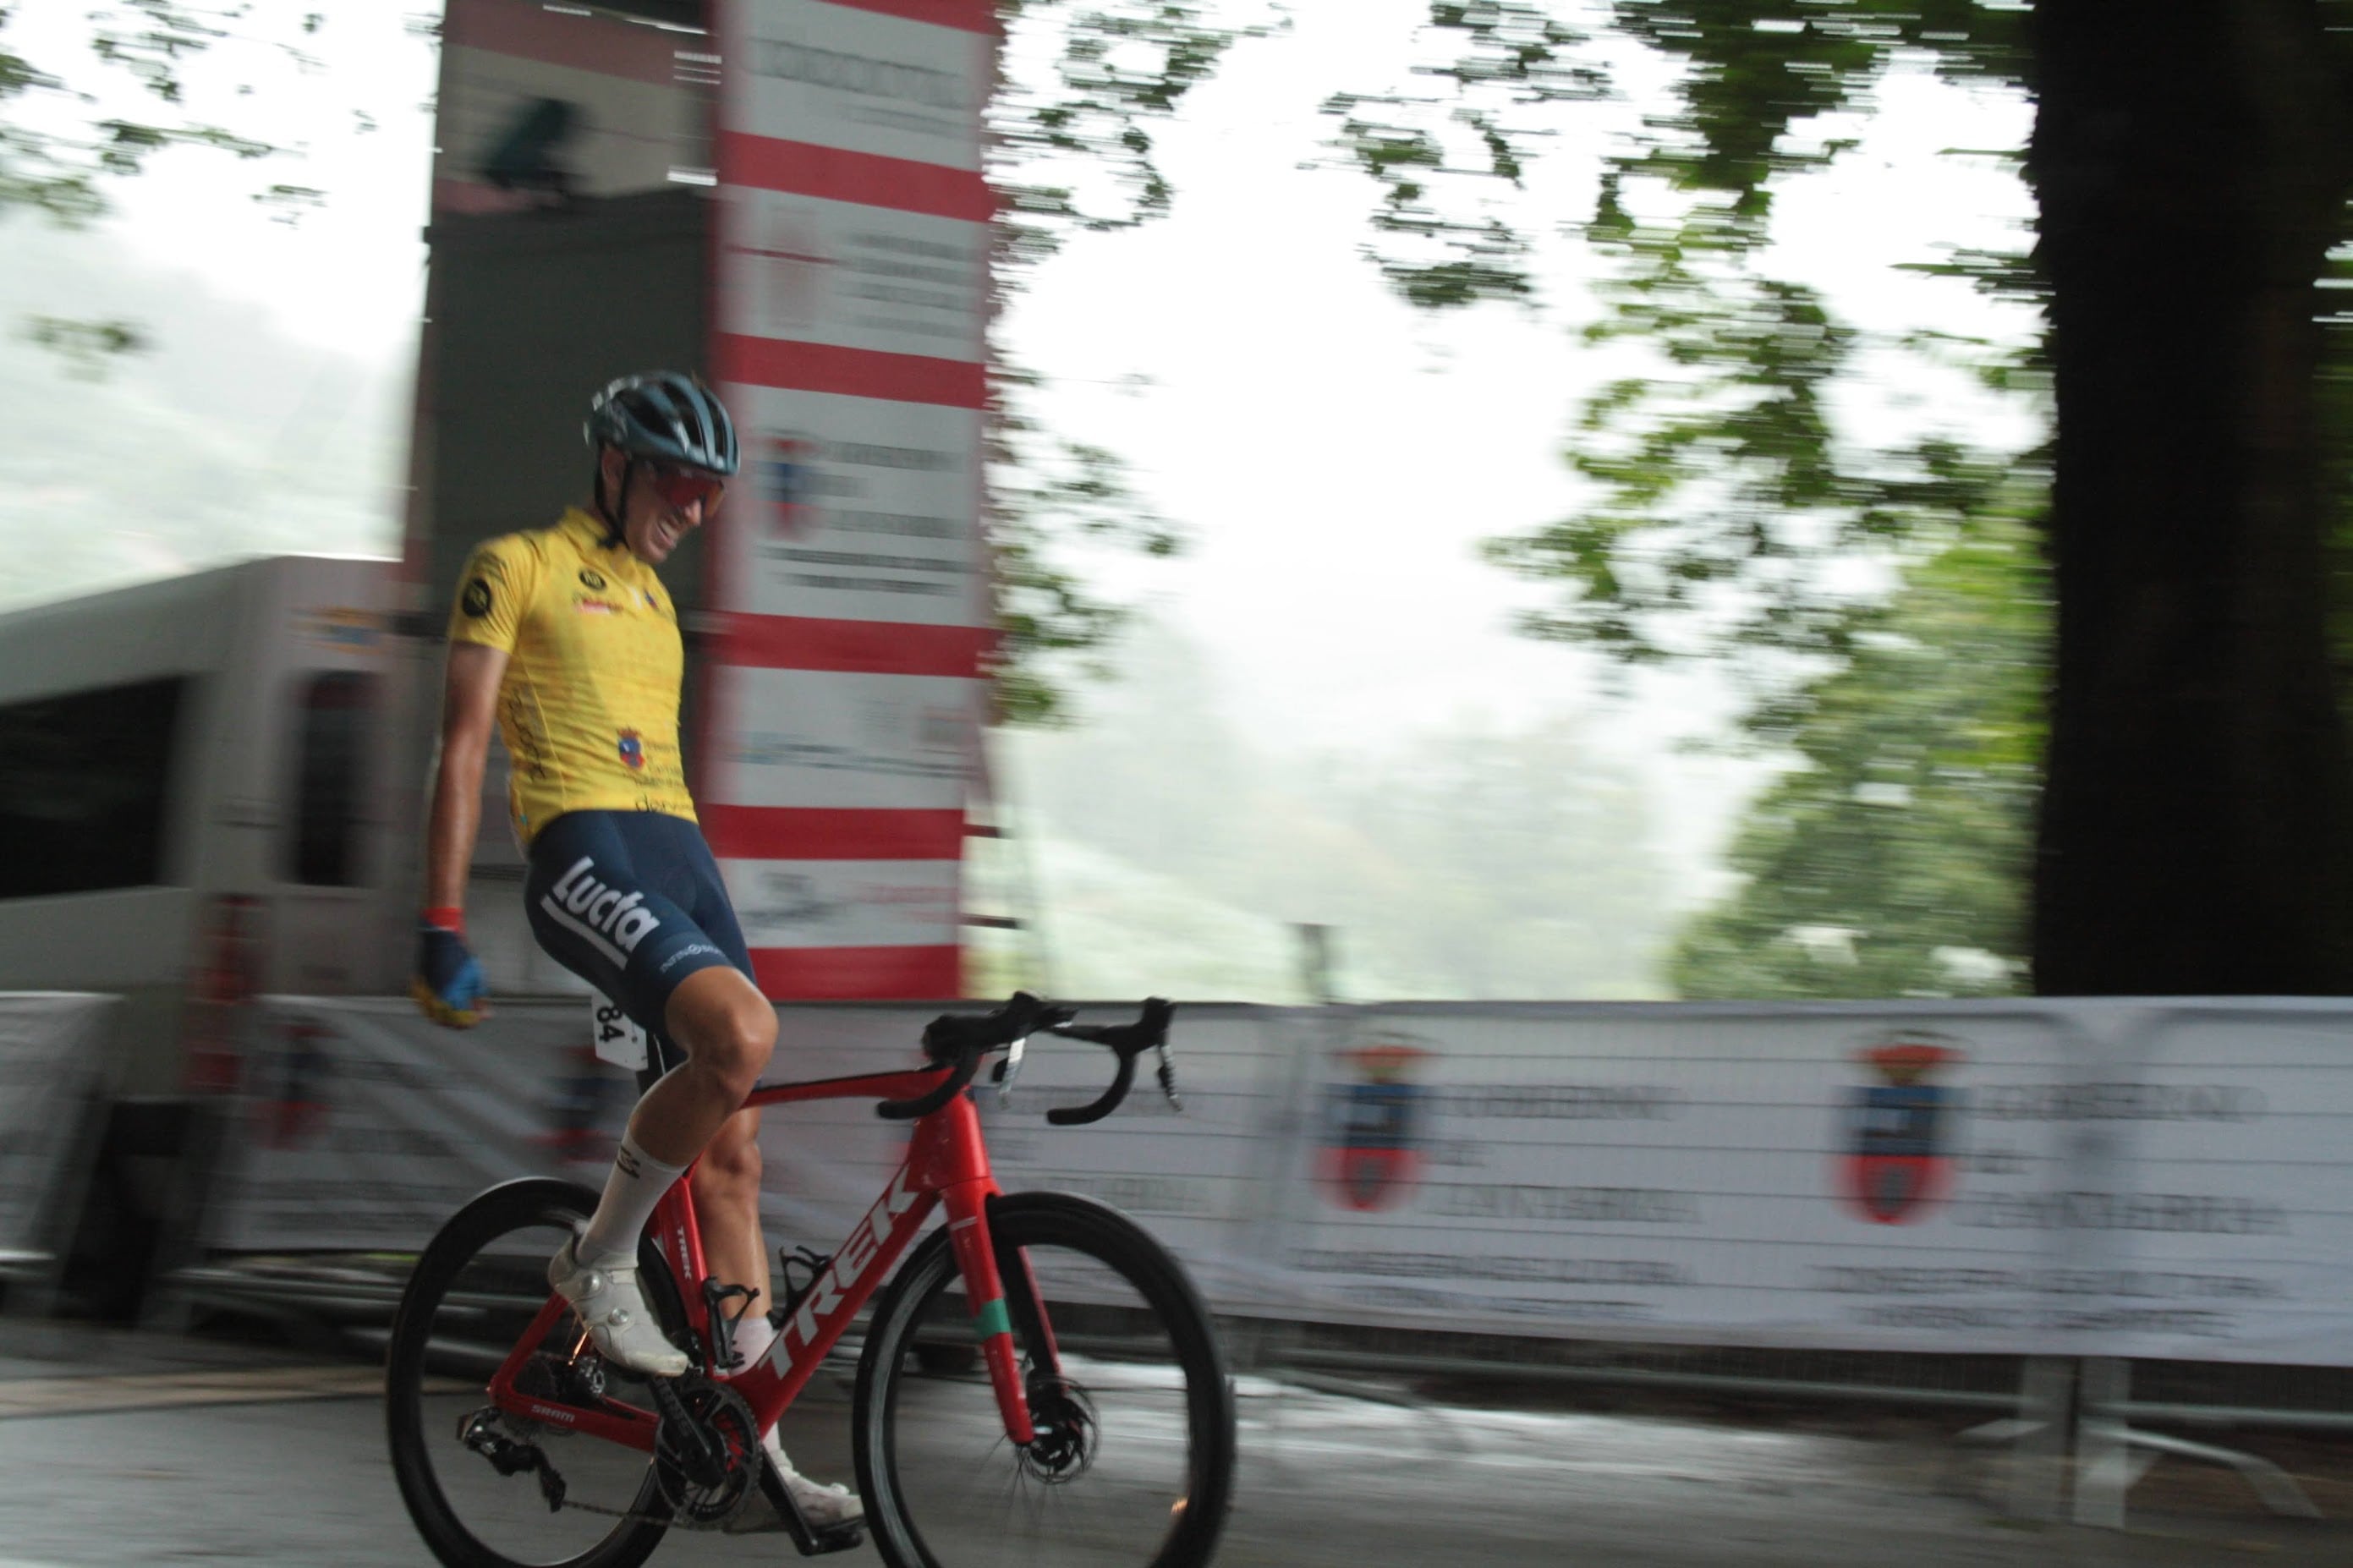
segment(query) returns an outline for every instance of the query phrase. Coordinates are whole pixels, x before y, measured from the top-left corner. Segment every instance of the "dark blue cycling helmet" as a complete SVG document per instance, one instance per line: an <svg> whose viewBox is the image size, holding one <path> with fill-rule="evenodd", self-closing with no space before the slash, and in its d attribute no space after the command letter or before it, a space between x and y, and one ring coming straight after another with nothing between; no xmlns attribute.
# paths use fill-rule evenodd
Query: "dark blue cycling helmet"
<svg viewBox="0 0 2353 1568"><path fill-rule="evenodd" d="M596 396L583 430L591 452L610 445L627 455L703 469L720 476L733 476L739 469L739 450L732 419L714 393L697 379L674 372L659 372L617 378Z"/></svg>

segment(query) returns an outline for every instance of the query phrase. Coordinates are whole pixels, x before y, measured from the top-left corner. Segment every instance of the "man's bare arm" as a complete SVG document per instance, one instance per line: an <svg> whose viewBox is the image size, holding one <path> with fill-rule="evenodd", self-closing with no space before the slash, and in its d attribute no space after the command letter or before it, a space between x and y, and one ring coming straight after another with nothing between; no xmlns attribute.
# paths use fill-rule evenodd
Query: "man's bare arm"
<svg viewBox="0 0 2353 1568"><path fill-rule="evenodd" d="M439 754L427 826L425 904L426 909L462 909L480 824L481 786L501 682L510 657L506 650L470 642L455 641L448 644Z"/></svg>

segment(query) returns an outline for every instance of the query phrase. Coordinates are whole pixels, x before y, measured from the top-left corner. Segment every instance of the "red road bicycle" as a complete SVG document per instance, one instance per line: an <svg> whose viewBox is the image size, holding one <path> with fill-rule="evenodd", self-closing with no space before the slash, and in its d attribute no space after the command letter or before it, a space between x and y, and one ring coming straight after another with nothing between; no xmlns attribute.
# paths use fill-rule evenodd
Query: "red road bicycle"
<svg viewBox="0 0 2353 1568"><path fill-rule="evenodd" d="M876 1546L892 1568L1054 1568L1065 1564L1197 1568L1211 1555L1229 1501L1236 1436L1232 1393L1207 1308L1175 1258L1113 1208L1066 1194L1003 1194L993 1180L978 1116L966 1091L984 1058L1003 1049L996 1077L1009 1089L1029 1036L1047 1033L1109 1047L1118 1058L1113 1082L1092 1104L1048 1111L1058 1125L1100 1120L1127 1095L1138 1054L1158 1050L1161 1088L1176 1100L1166 1041L1171 1005L1153 999L1134 1024L1082 1027L1071 1012L1021 993L992 1014L937 1018L923 1034L928 1066L760 1088L748 1105L875 1096L882 1117L913 1123L904 1162L856 1229L787 1300L784 1330L762 1363L743 1367L731 1344L743 1291L710 1280L684 1182L666 1194L638 1249L649 1301L693 1364L677 1379L644 1378L603 1361L543 1275L546 1258L596 1200L586 1187L547 1178L515 1180L483 1192L445 1226L417 1261L394 1325L387 1364L387 1426L396 1476L417 1528L448 1568L636 1568L672 1526L718 1527L762 1490L805 1555L858 1544L859 1525L819 1534L797 1510L760 1442L880 1287L858 1359L851 1425L855 1471ZM917 1242L928 1215L944 1204L947 1223Z"/></svg>

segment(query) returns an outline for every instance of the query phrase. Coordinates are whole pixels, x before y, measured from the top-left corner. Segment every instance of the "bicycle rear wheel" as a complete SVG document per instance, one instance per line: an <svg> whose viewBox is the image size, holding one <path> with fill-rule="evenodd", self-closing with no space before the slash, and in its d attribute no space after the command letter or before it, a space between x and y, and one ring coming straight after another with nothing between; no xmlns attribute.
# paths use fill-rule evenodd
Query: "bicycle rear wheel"
<svg viewBox="0 0 2353 1568"><path fill-rule="evenodd" d="M546 1262L596 1203L587 1188L546 1178L506 1183L476 1197L442 1228L413 1271L396 1321L387 1356L386 1421L394 1470L408 1510L425 1542L447 1568L637 1568L660 1542L670 1516L649 1455L599 1438L504 1415L491 1407L484 1388L549 1299ZM568 1313L557 1319L518 1380L529 1390L566 1405L593 1404L600 1395L645 1409L653 1403L641 1380L586 1352L575 1356L579 1329ZM681 1316L666 1268L650 1247L640 1247L640 1277L654 1309L674 1331ZM562 1479L564 1508L551 1510L539 1462L526 1462L531 1449ZM487 1448L516 1468L506 1473Z"/></svg>
<svg viewBox="0 0 2353 1568"><path fill-rule="evenodd" d="M931 1350L973 1342L972 1312L944 1232L934 1235L912 1257L875 1309L859 1370L852 1431L856 1465L873 1542L892 1568L1199 1568L1212 1553L1230 1499L1235 1433L1231 1388L1205 1307L1176 1260L1151 1237L1114 1210L1070 1195L1031 1193L995 1201L988 1218L1039 1442L1019 1450L1008 1440L986 1369Z"/></svg>

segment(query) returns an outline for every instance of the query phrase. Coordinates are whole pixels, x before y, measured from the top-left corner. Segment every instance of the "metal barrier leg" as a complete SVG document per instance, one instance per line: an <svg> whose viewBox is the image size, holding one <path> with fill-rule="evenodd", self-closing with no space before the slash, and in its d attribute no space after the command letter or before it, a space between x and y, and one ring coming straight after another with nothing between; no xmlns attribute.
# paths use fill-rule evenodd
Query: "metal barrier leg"
<svg viewBox="0 0 2353 1568"><path fill-rule="evenodd" d="M2084 1361L2084 1400L2077 1443L2079 1471L2073 1518L2079 1523L2116 1530L2126 1528L2126 1494L2162 1454L2227 1466L2236 1470L2275 1514L2317 1519L2324 1516L2288 1473L2257 1456L2183 1438L2139 1431L2128 1426L2130 1363L2117 1358L2094 1358Z"/></svg>
<svg viewBox="0 0 2353 1568"><path fill-rule="evenodd" d="M2029 1357L2022 1364L2016 1415L1970 1427L1956 1436L1960 1444L2011 1447L2011 1461L2001 1492L2001 1508L2007 1516L2029 1520L2052 1520L2060 1516L2067 1430L2066 1415L2074 1383L2074 1363L2064 1357Z"/></svg>
<svg viewBox="0 0 2353 1568"><path fill-rule="evenodd" d="M2073 1518L2079 1524L2120 1531L2126 1527L2126 1495L2154 1461L2154 1454L2136 1455L2127 1441L2128 1430L2114 1412L2129 1395L2129 1363L2117 1358L2097 1357L2082 1361L2082 1397L2075 1434L2076 1478Z"/></svg>

